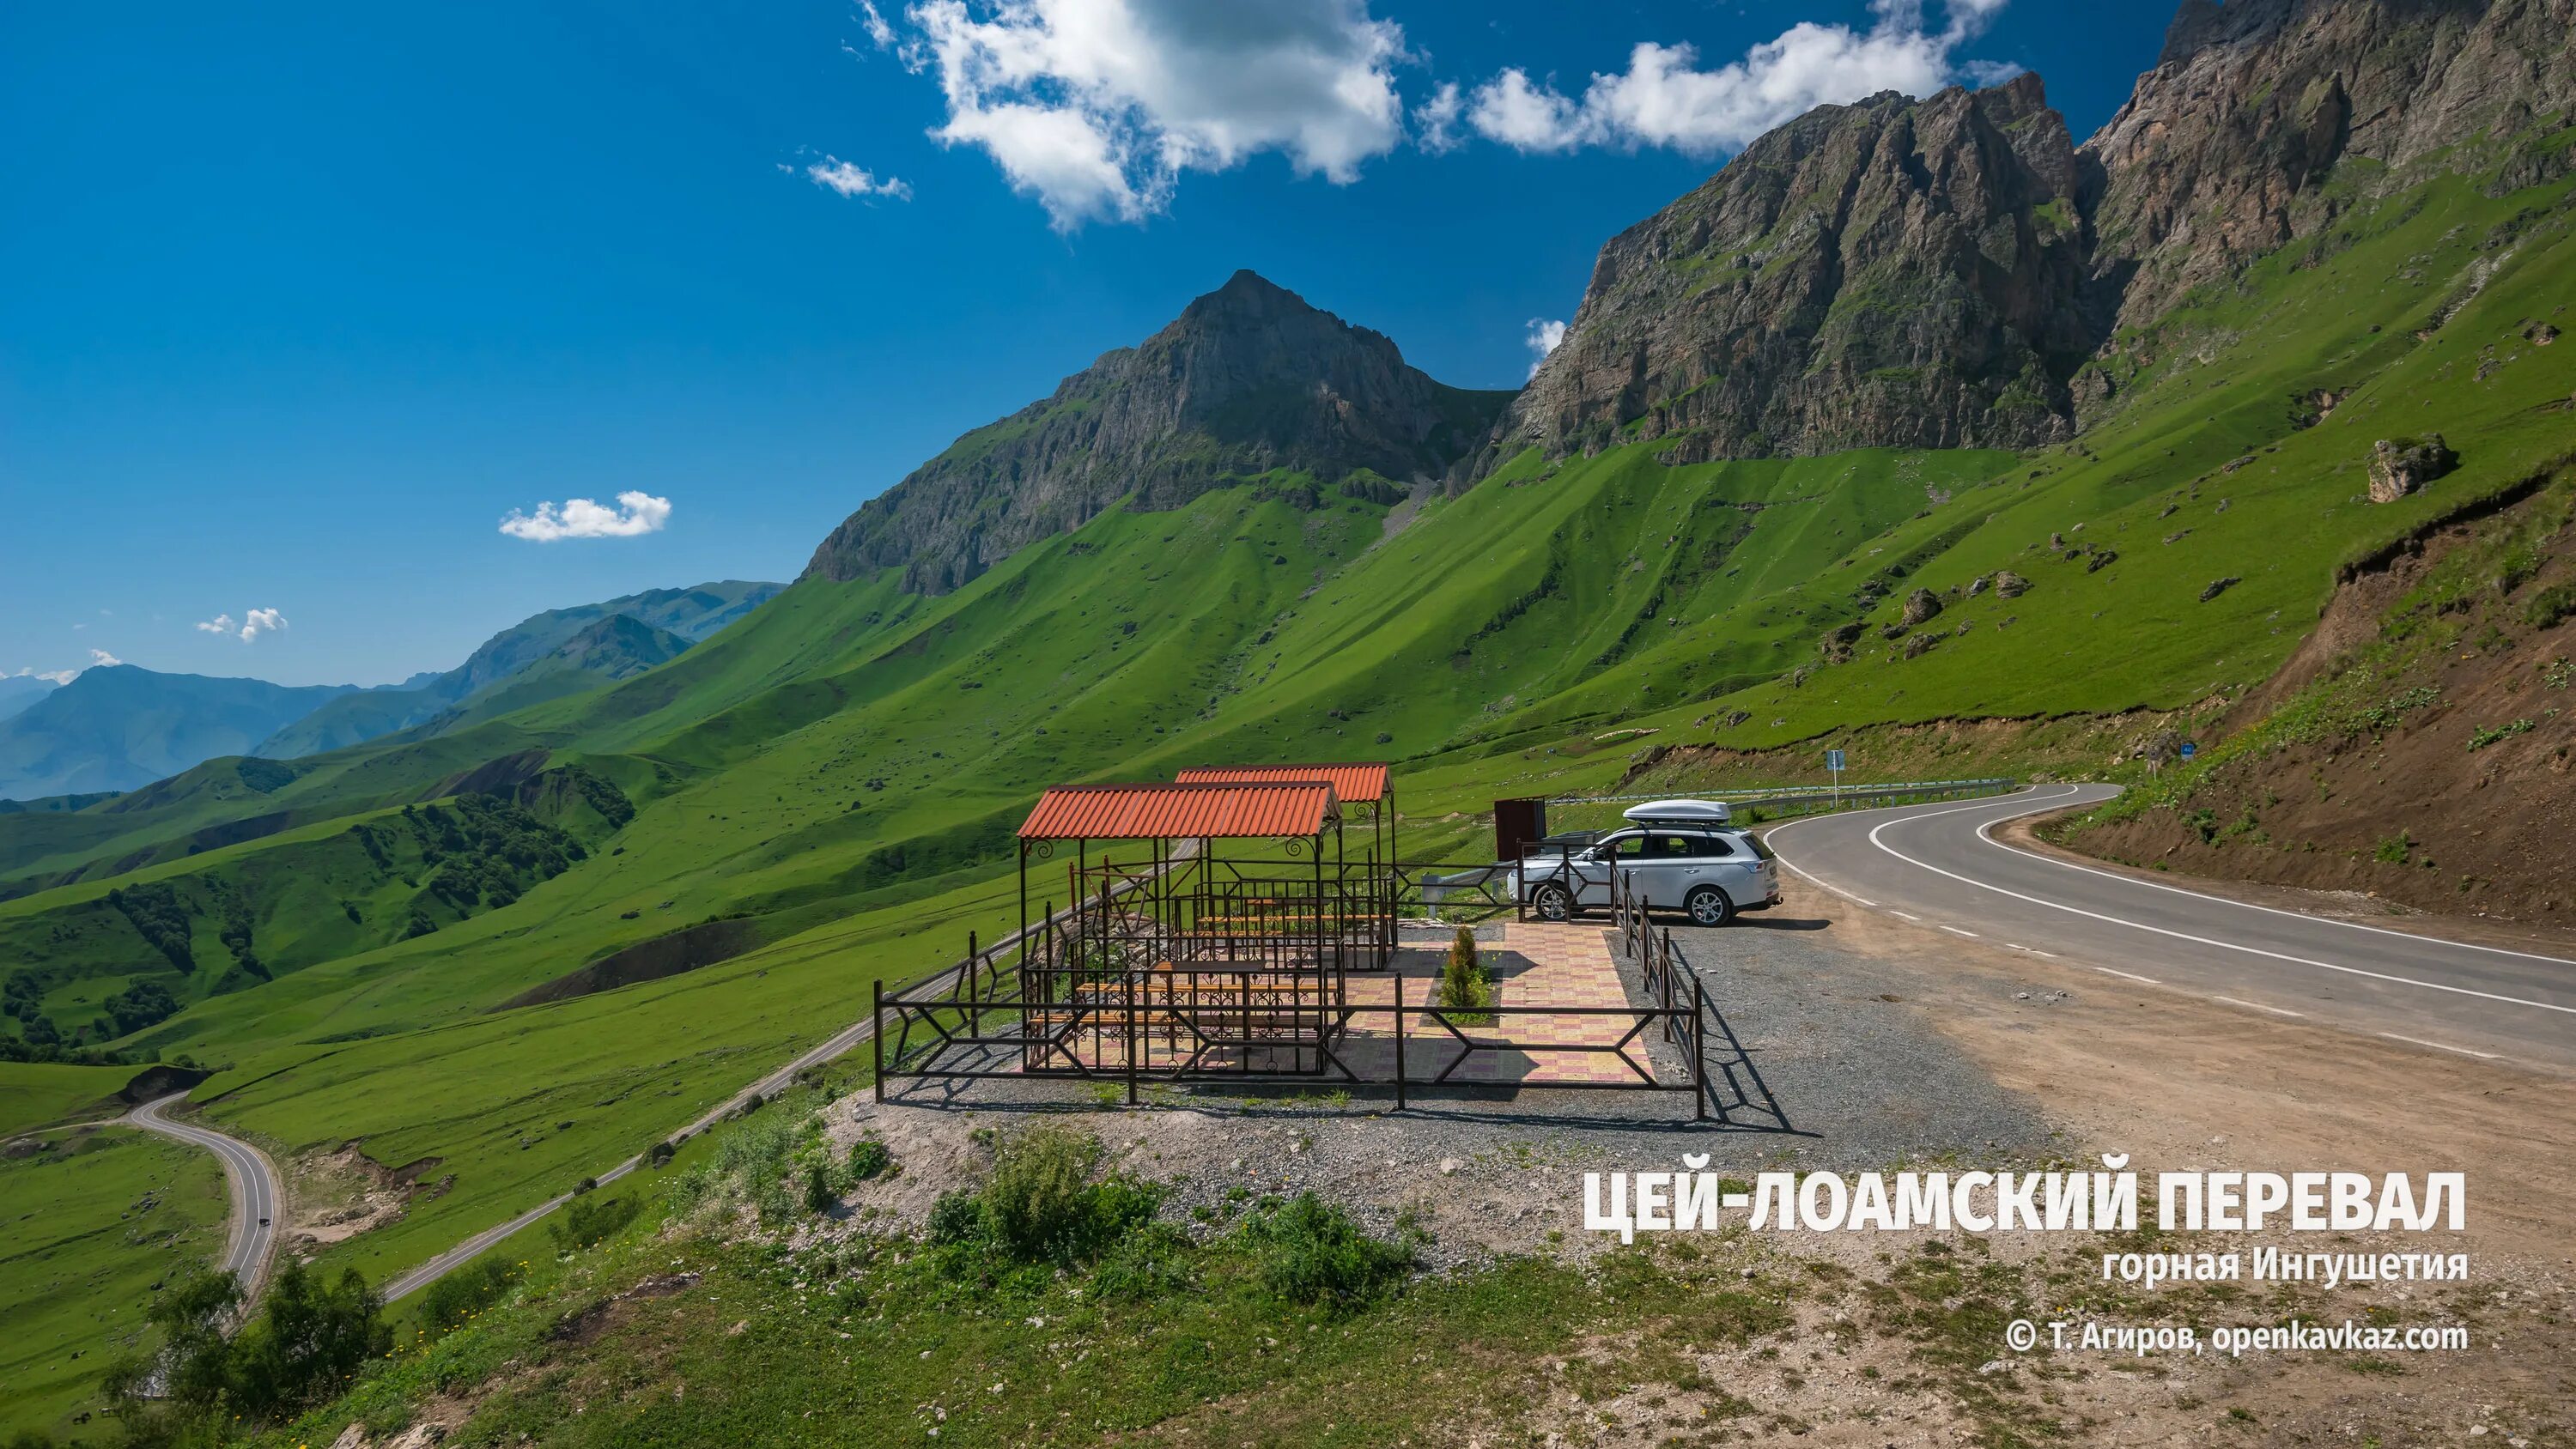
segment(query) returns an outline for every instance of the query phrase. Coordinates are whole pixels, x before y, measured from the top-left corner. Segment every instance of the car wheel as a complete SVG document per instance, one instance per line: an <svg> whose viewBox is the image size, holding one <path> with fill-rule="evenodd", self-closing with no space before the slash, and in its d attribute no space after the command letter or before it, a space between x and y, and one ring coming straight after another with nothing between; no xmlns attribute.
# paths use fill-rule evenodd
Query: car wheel
<svg viewBox="0 0 2576 1449"><path fill-rule="evenodd" d="M1703 926L1719 926L1727 924L1735 914L1731 900L1716 886L1701 886L1691 891L1684 902L1693 923Z"/></svg>
<svg viewBox="0 0 2576 1449"><path fill-rule="evenodd" d="M1575 912L1571 894L1561 885L1545 884L1534 890L1531 900L1532 913L1541 921L1560 922L1570 920Z"/></svg>

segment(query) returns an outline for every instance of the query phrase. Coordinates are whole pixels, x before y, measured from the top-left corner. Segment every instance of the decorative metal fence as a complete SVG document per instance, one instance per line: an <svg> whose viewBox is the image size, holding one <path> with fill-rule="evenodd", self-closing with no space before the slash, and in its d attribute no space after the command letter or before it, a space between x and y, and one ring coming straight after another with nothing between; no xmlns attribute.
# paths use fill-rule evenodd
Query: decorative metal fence
<svg viewBox="0 0 2576 1449"><path fill-rule="evenodd" d="M1452 1005L1407 994L1430 984L1389 972L1390 1000L1350 1000L1347 974L1269 967L1257 956L1190 963L1183 938L1140 922L1135 900L1151 883L1141 873L1104 885L1100 898L1064 912L1050 907L1039 924L985 949L970 937L968 957L922 983L874 994L876 1094L897 1080L1074 1079L1109 1085L1135 1104L1149 1087L1211 1081L1390 1088L1400 1111L1421 1095L1477 1087L1555 1091L1647 1091L1690 1095L1695 1119L1748 1129L1786 1130L1787 1118L1715 1002L1708 983L1622 878L1615 893L1613 933L1643 987L1644 1001L1620 1005ZM1575 1056L1608 1057L1620 1066L1613 1079L1479 1076L1479 1065L1557 1062ZM1565 1023L1596 1019L1622 1028L1585 1035ZM1183 950L1176 958L1155 954L1163 944Z"/></svg>

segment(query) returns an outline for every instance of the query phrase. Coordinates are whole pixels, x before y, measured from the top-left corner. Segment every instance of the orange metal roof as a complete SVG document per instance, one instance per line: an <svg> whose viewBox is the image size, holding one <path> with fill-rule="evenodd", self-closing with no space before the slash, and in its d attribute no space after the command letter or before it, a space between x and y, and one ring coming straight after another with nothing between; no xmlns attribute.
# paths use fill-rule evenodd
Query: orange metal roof
<svg viewBox="0 0 2576 1449"><path fill-rule="evenodd" d="M1378 801L1386 794L1390 767L1384 763L1347 763L1193 767L1180 770L1176 778L1182 782L1261 783L1321 780L1331 783L1339 801Z"/></svg>
<svg viewBox="0 0 2576 1449"><path fill-rule="evenodd" d="M1123 785L1070 785L1049 787L1017 833L1021 840L1242 838L1311 836L1339 820L1338 801L1331 783L1308 777L1290 781L1266 783L1190 783Z"/></svg>

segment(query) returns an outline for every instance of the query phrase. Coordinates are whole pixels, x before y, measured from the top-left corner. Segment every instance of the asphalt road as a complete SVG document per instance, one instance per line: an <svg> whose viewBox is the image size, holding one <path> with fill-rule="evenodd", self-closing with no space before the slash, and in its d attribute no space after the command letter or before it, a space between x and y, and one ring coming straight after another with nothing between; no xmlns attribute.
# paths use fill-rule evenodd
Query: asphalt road
<svg viewBox="0 0 2576 1449"><path fill-rule="evenodd" d="M226 1173L232 1214L220 1267L233 1273L242 1287L245 1304L255 1301L267 1275L277 1240L282 1199L275 1170L263 1153L246 1143L198 1126L172 1121L165 1112L188 1095L180 1091L134 1108L124 1119L137 1128L205 1149L217 1155Z"/></svg>
<svg viewBox="0 0 2576 1449"><path fill-rule="evenodd" d="M2576 960L2439 938L2429 921L2395 929L2234 901L2178 885L2061 860L1996 841L1991 828L2015 817L2108 800L2118 789L2101 785L2044 785L1996 798L1850 812L1787 822L1765 837L1786 867L1854 905L2070 969L2185 991L2243 1009L2482 1059L2576 1070Z"/></svg>

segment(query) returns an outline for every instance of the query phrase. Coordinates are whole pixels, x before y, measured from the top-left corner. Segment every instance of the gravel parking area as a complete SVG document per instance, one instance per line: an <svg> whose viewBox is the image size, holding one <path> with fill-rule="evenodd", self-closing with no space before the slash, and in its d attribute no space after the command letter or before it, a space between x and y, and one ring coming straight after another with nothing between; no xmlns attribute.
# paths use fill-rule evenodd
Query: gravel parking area
<svg viewBox="0 0 2576 1449"><path fill-rule="evenodd" d="M1826 947L1819 921L1751 917L1726 929L1673 928L1788 1127L1752 1116L1737 1126L1693 1123L1688 1094L1473 1089L1415 1094L1407 1112L1395 1113L1391 1090L1244 1093L1205 1086L1157 1088L1134 1110L1109 1084L998 1081L897 1083L883 1106L861 1096L831 1109L831 1134L843 1143L871 1133L885 1141L906 1172L853 1196L865 1215L917 1221L940 1192L972 1180L988 1158L987 1130L1049 1120L1097 1134L1128 1169L1170 1186L1169 1213L1180 1222L1205 1222L1256 1196L1313 1191L1344 1204L1380 1232L1410 1221L1431 1233L1430 1263L1466 1263L1580 1237L1583 1172L1676 1168L1681 1153L1709 1153L1712 1170L1740 1175L1775 1166L1862 1170L1961 1154L1992 1164L2048 1155L2050 1130L2030 1103L2000 1089L1906 1003L1916 968Z"/></svg>

